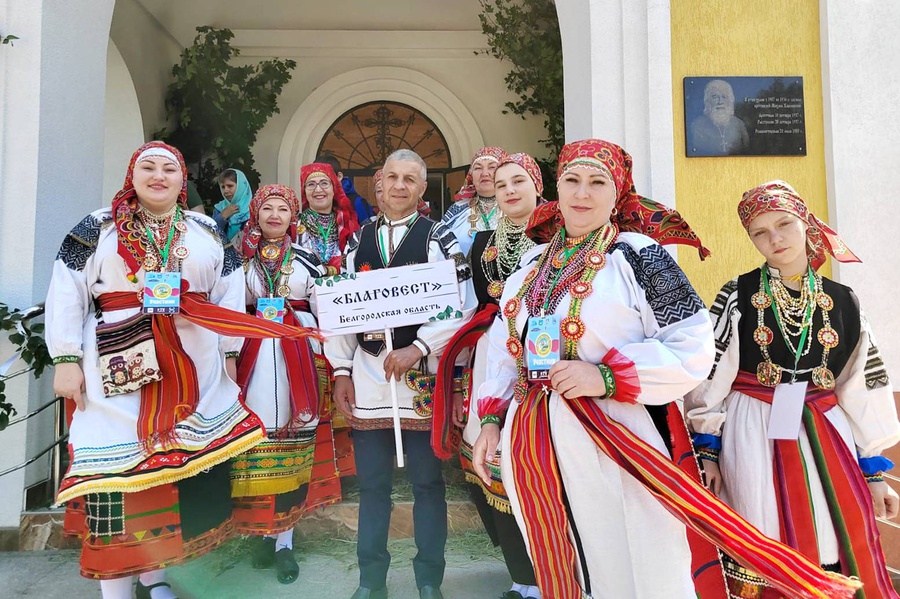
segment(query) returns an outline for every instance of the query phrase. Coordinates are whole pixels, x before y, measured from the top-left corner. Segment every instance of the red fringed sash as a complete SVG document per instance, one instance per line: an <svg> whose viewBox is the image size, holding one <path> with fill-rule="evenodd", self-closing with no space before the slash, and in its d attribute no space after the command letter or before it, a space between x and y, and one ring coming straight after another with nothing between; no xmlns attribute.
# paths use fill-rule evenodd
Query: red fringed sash
<svg viewBox="0 0 900 599"><path fill-rule="evenodd" d="M318 372L316 368L314 355L308 341L304 339L282 339L281 346L288 377L291 412L289 421L279 433L285 435L310 422L319 414L319 401ZM246 398L247 391L252 373L255 367L262 342L262 338L246 338L238 362L237 384L241 387L243 397ZM292 309L286 311L284 324L294 327L302 327L293 310L309 311L309 302L293 300L289 302Z"/></svg>
<svg viewBox="0 0 900 599"><path fill-rule="evenodd" d="M168 445L176 442L175 424L194 413L199 398L199 386L194 362L185 352L177 332L175 318L165 315L152 315L154 340L162 379L141 387L141 404L137 427L138 437L148 450L158 444ZM188 282L183 280L179 315L190 322L224 336L257 338L266 337L285 337L289 338L318 337L318 333L312 329L294 327L270 322L218 306L207 301L206 294L190 292ZM99 296L98 301L102 310L109 311L141 307L143 303L136 292L113 292Z"/></svg>
<svg viewBox="0 0 900 599"><path fill-rule="evenodd" d="M494 304L489 304L476 313L472 319L457 331L442 354L437 373L433 404L431 439L432 450L439 459L448 460L457 453L461 437L459 432L452 422L452 384L456 361L461 352L467 348L474 347L493 322L499 307Z"/></svg>
<svg viewBox="0 0 900 599"><path fill-rule="evenodd" d="M886 567L870 493L855 457L825 414L838 403L834 391L826 391L810 386L807 391L803 421L817 464L805 464L798 441L778 440L774 442L774 478L779 509L782 540L814 561L819 560L816 528L807 481L806 469L813 466L817 468L829 506L829 510L839 542L843 574L860 578L864 586L858 597L897 598ZM772 403L775 389L759 385L755 374L740 370L731 389L767 403Z"/></svg>
<svg viewBox="0 0 900 599"><path fill-rule="evenodd" d="M594 401L577 399L565 402L601 451L634 477L678 519L702 538L723 550L744 566L758 573L786 595L803 599L852 597L860 583L824 572L820 567L790 548L765 536L666 457L627 429L604 414ZM538 584L544 596L556 599L580 599L581 593L576 574L576 554L568 539L566 513L562 498L562 485L549 433L548 399L544 387L531 387L512 419L511 459L517 492L524 514Z"/></svg>

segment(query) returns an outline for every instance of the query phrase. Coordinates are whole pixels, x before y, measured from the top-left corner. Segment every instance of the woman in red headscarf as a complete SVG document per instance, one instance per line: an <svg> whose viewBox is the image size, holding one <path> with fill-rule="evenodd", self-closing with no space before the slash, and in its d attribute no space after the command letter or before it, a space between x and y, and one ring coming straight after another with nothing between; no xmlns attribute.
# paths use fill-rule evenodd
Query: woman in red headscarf
<svg viewBox="0 0 900 599"><path fill-rule="evenodd" d="M330 419L330 399L327 395L328 371L320 343L312 339L247 339L238 362L238 382L244 393L245 406L262 420L267 435L265 441L233 459L231 475L235 522L238 532L256 536L252 562L255 568L275 567L277 580L287 585L297 579L299 568L292 551L293 527L305 513L340 500L340 484L337 477ZM281 185L263 185L249 204L249 224L243 237L242 249L246 282L248 311L263 319L306 327L316 327L314 279L325 276L325 269L316 255L293 243L301 206L294 190Z"/></svg>
<svg viewBox="0 0 900 599"><path fill-rule="evenodd" d="M300 182L301 190L301 211L298 227L298 243L315 254L326 267L329 275L337 274L341 269L342 256L353 233L359 229L356 214L339 181L332 167L324 163L312 163L301 168Z"/></svg>
<svg viewBox="0 0 900 599"><path fill-rule="evenodd" d="M784 181L771 181L746 192L738 206L738 216L765 264L725 284L711 309L716 326L716 363L707 381L686 398L687 417L710 488L769 537L782 540L826 568L861 578L867 597L896 597L884 561L874 517L895 517L898 511L898 496L884 481L883 472L894 465L879 453L900 441L900 431L890 382L869 325L852 290L816 273L828 254L842 263L859 261L833 230L813 215L797 192ZM763 579L727 561L726 570L733 597L768 597ZM794 409L781 410L795 401Z"/></svg>
<svg viewBox="0 0 900 599"><path fill-rule="evenodd" d="M521 534L516 524L500 475L499 460L493 459L490 464L491 480L489 485L482 481L472 467L472 448L479 434L481 425L475 402L468 399L485 382L489 345L486 332L498 313L498 303L506 281L518 267L520 259L536 245L526 233L528 221L541 199L543 184L539 166L530 155L519 153L507 156L493 174L500 217L496 229L477 232L472 244L471 257L474 286L479 305L476 315L455 335L442 354L437 378L432 429L432 445L436 456L449 460L458 441L461 463L470 484L470 494L485 527L494 544L501 547L513 585L502 597L508 599L540 598L533 571ZM467 348L474 350L469 356L467 369L456 369L457 357ZM462 441L454 427L462 428Z"/></svg>
<svg viewBox="0 0 900 599"><path fill-rule="evenodd" d="M479 149L474 155L464 184L455 196L456 202L450 206L442 218L442 223L454 233L464 254L469 256L473 240L477 232L495 230L500 215L495 195L494 174L500 163L505 160L507 153L502 148L490 146Z"/></svg>
<svg viewBox="0 0 900 599"><path fill-rule="evenodd" d="M660 243L685 243L705 252L696 236L677 213L635 193L631 157L620 147L599 139L566 144L560 155L557 182L559 201L539 207L531 218L538 231L549 235L548 243L523 257L521 268L507 279L500 301L500 318L491 326L488 372L477 394L481 433L473 449L473 466L487 485L492 481L486 466L502 436L501 472L512 510L525 538L543 596L558 599L644 597L675 599L718 599L726 593L714 543L761 570L782 589L804 597L849 596L855 588L853 583L826 575L818 566L763 536L701 486L678 401L705 378L714 360L713 331L708 312L679 267Z"/></svg>
<svg viewBox="0 0 900 599"><path fill-rule="evenodd" d="M307 331L250 317L244 313L244 285L239 256L232 248L224 249L213 219L186 210L187 170L179 150L160 142L150 142L137 150L130 161L124 185L109 207L89 214L67 235L56 258L46 302L46 341L55 365L54 389L73 409L69 433L70 464L56 501L70 505L67 527L83 538L82 575L100 579L104 599L131 598L132 576L139 575L137 598L172 597L161 568L207 553L233 533L228 460L264 439L262 423L239 402L235 360L244 337L301 336Z"/></svg>

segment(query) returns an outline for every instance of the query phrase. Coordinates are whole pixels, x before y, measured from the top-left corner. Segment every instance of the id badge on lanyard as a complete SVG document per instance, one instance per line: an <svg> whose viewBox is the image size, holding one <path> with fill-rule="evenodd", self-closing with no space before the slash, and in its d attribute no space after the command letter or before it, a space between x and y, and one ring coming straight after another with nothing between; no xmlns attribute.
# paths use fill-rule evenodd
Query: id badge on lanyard
<svg viewBox="0 0 900 599"><path fill-rule="evenodd" d="M285 314L285 298L281 297L261 297L257 299L256 316L266 320L278 323L283 323Z"/></svg>
<svg viewBox="0 0 900 599"><path fill-rule="evenodd" d="M549 381L549 370L560 358L561 337L560 332L560 318L556 314L546 316L529 318L526 326L525 349L525 360L529 381Z"/></svg>
<svg viewBox="0 0 900 599"><path fill-rule="evenodd" d="M148 314L162 314L171 315L179 313L180 305L181 271L171 272L148 272L145 276L145 282L142 311Z"/></svg>

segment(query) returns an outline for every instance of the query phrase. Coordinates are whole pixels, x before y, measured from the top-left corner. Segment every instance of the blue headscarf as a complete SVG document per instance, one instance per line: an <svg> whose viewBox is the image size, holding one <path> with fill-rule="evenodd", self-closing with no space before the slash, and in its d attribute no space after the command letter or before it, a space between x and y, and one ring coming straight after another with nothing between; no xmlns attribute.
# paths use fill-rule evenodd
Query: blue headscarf
<svg viewBox="0 0 900 599"><path fill-rule="evenodd" d="M226 234L226 239L230 240L234 238L244 225L249 219L249 205L252 199L252 192L249 182L243 172L236 169L228 169L235 174L237 183L235 192L232 200L223 199L215 205L215 209L221 212L231 204L238 205L238 211L229 218Z"/></svg>

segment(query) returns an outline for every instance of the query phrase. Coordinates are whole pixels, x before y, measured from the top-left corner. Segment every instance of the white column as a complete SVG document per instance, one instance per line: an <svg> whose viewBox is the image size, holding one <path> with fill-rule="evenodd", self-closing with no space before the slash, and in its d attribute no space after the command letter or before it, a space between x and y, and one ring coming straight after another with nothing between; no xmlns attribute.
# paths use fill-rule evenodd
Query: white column
<svg viewBox="0 0 900 599"><path fill-rule="evenodd" d="M593 137L607 140L623 146L634 158L634 178L638 192L671 206L675 206L674 154L669 0L556 0L562 38L566 127L566 141Z"/></svg>
<svg viewBox="0 0 900 599"><path fill-rule="evenodd" d="M83 216L101 204L103 173L104 104L107 45L114 0L0 0L3 33L19 36L14 46L0 46L0 300L14 307L23 308L44 301L51 267L63 235ZM44 417L27 426L19 425L0 433L4 451L0 453L0 470L20 462L50 442L52 420ZM0 483L0 527L18 527L23 501L23 488L41 476L39 467L4 477ZM38 384L18 379L6 387L8 395L21 414L51 398L49 375ZM9 357L11 349L5 339L0 345L0 358Z"/></svg>
<svg viewBox="0 0 900 599"><path fill-rule="evenodd" d="M864 264L834 265L835 278L854 289L874 329L886 363L896 383L900 367L900 338L895 333L898 318L896 296L900 280L900 262L896 257L898 191L900 184L900 74L896 62L900 52L900 41L892 24L900 23L900 2L868 2L862 10L859 3L852 0L820 0L820 11L824 123L826 147L826 169L830 222Z"/></svg>

